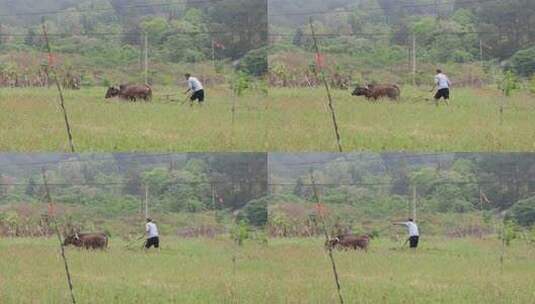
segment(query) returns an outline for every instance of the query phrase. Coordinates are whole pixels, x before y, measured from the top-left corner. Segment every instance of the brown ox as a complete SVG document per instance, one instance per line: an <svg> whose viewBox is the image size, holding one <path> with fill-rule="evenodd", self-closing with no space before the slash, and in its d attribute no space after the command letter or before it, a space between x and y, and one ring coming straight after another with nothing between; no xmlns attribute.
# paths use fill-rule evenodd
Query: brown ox
<svg viewBox="0 0 535 304"><path fill-rule="evenodd" d="M363 235L359 236L350 234L351 235L340 235L326 242L326 247L332 249L338 247L340 248L353 249L355 250L360 249L367 251L370 237L367 235Z"/></svg>
<svg viewBox="0 0 535 304"><path fill-rule="evenodd" d="M401 93L399 86L395 85L367 85L363 87L358 87L353 91L352 96L365 96L369 100L371 99L376 100L382 98L387 97L392 100L399 100Z"/></svg>
<svg viewBox="0 0 535 304"><path fill-rule="evenodd" d="M108 242L108 236L104 233L75 233L65 237L64 246L72 245L78 247L82 247L86 249L103 249L107 248Z"/></svg>
<svg viewBox="0 0 535 304"><path fill-rule="evenodd" d="M108 88L107 92L105 96L106 99L114 97L119 97L123 99L127 99L135 102L138 98L142 99L146 101L152 101L152 90L150 86L146 85L129 85L123 84L119 86L115 86Z"/></svg>

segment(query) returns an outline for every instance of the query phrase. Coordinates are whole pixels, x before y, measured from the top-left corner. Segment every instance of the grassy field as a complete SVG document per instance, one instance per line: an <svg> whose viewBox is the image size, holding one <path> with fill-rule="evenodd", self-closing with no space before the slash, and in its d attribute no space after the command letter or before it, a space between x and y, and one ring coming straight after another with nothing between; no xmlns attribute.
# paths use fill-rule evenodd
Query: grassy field
<svg viewBox="0 0 535 304"><path fill-rule="evenodd" d="M65 92L76 147L79 152L100 151L147 151L203 152L226 151L274 151L287 152L310 151L336 151L336 146L331 121L325 102L324 92L319 89L271 89L268 97L251 93L237 99L236 121L233 127L231 109L233 98L231 92L225 88L209 89L207 104L203 107L182 105L164 100L162 94L179 93L183 88L161 88L155 87L155 102L151 104L104 101L105 88L95 88ZM342 145L346 151L494 151L535 151L535 97L526 93L519 93L507 101L501 124L498 105L501 99L498 91L487 89L458 89L453 92L452 106L437 107L425 98L431 94L404 87L402 102L397 104L386 101L376 104L352 96L346 91L334 91L334 97L342 138ZM0 151L68 151L63 119L57 101L56 92L52 89L0 89Z"/></svg>
<svg viewBox="0 0 535 304"><path fill-rule="evenodd" d="M91 252L70 248L67 252L72 272L76 295L79 303L336 303L337 299L330 265L320 239L276 239L265 245L249 243L237 250L229 240L190 240L164 239L164 246L160 253L125 249L124 243L112 239L110 247L106 252ZM498 240L472 240L466 239L445 241L424 239L417 253L399 249L400 244L385 240L374 241L369 253L336 251L335 256L339 269L343 295L347 303L532 303L535 296L535 251L518 242L507 249L503 272L499 263L500 244ZM4 239L0 241L0 303L68 303L69 296L59 252L54 240ZM232 256L237 251L237 262L233 269Z"/></svg>
<svg viewBox="0 0 535 304"><path fill-rule="evenodd" d="M235 271L233 267L232 258L236 248L230 240L180 240L162 238L162 251L145 253L138 247L134 250L126 248L123 242L112 239L108 250L104 252L79 250L71 247L67 250L76 296L79 303L268 303L272 286L277 280L277 273L273 272L273 260L268 256L276 254L265 245L250 243L238 251ZM0 240L0 303L68 303L70 299L62 261L55 240L41 240L29 239L7 240Z"/></svg>
<svg viewBox="0 0 535 304"><path fill-rule="evenodd" d="M372 241L369 253L349 251L335 251L335 257L342 287L345 303L532 303L535 295L535 253L533 249L518 245L508 249L502 274L499 262L500 245L497 240L441 240L428 241L424 239L418 251L400 250L400 244L385 240ZM270 244L271 249L282 254L274 256L275 271L281 274L277 286L281 295L279 301L285 303L336 303L338 299L330 263L324 251L319 248L323 242L319 240L273 240Z"/></svg>

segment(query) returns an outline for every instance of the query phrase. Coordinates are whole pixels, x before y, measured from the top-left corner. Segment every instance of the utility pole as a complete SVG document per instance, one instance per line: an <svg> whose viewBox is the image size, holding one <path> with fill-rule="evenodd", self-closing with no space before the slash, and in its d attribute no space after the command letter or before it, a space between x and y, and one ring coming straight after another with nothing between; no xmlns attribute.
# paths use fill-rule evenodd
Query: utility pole
<svg viewBox="0 0 535 304"><path fill-rule="evenodd" d="M214 68L215 70L216 66L215 51L215 42L213 38L212 39L212 45L211 43L212 49L212 60Z"/></svg>
<svg viewBox="0 0 535 304"><path fill-rule="evenodd" d="M478 183L479 196L480 210L481 211L483 211L483 193L481 187L482 186Z"/></svg>
<svg viewBox="0 0 535 304"><path fill-rule="evenodd" d="M212 208L215 208L216 201L215 194L215 186L212 182L211 185L211 196L212 204Z"/></svg>
<svg viewBox="0 0 535 304"><path fill-rule="evenodd" d="M482 39L479 40L480 56L480 60L482 67L483 65L484 57L483 44Z"/></svg>
<svg viewBox="0 0 535 304"><path fill-rule="evenodd" d="M412 78L413 86L416 86L416 73L417 69L416 64L416 36L413 32L412 37Z"/></svg>
<svg viewBox="0 0 535 304"><path fill-rule="evenodd" d="M407 55L408 55L407 60L407 68L408 74L411 70L412 60L412 47L408 46L407 49L408 50Z"/></svg>
<svg viewBox="0 0 535 304"><path fill-rule="evenodd" d="M417 186L413 185L413 190L412 207L412 217L413 221L416 221L416 208L417 194L416 187Z"/></svg>
<svg viewBox="0 0 535 304"><path fill-rule="evenodd" d="M144 76L145 84L148 84L148 56L148 37L147 33L144 33Z"/></svg>
<svg viewBox="0 0 535 304"><path fill-rule="evenodd" d="M148 199L149 195L149 190L148 185L145 185L145 208L144 214L145 212L145 218L148 218L149 216L149 203Z"/></svg>

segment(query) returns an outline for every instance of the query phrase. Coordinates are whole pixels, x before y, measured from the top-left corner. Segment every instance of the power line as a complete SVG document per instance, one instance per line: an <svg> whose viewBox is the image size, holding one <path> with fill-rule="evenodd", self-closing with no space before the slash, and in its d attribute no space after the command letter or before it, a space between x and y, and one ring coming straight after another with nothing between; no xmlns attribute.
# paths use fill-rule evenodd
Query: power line
<svg viewBox="0 0 535 304"><path fill-rule="evenodd" d="M47 34L50 37L71 38L75 37L90 36L129 36L138 37L143 33L136 33L130 32L126 33L108 32L88 32L84 33L76 34L54 33ZM242 31L193 31L189 32L180 32L166 33L167 36L178 35L202 35L225 34L231 34L242 33ZM9 37L26 37L29 35L20 33L21 34L0 33L0 36ZM44 37L43 34L34 33L32 37Z"/></svg>
<svg viewBox="0 0 535 304"><path fill-rule="evenodd" d="M437 160L437 157L443 157L448 156L455 157L457 153L427 153L425 154L413 154L409 155L399 154L347 154L347 156L352 156L353 158L338 159L328 160L315 161L301 162L292 162L284 163L271 161L270 163L274 166L305 166L322 164L339 163L341 162L346 163L356 163L362 161L357 158L365 158L374 157L378 160L383 162L387 160L396 159L401 159L405 160L427 158L433 157Z"/></svg>
<svg viewBox="0 0 535 304"><path fill-rule="evenodd" d="M420 160L423 158L433 158L438 161L440 157L447 157L454 158L458 156L480 156L486 154L465 152L461 153L452 153L438 152L436 153L408 154L400 153L346 153L341 155L347 158L326 159L326 160L300 162L286 162L276 161L272 159L268 159L268 163L273 166L305 166L321 164L340 163L354 163L362 161L362 158L368 158L373 157L380 161L389 161L393 159L412 160ZM190 153L168 153L146 154L122 153L109 153L109 156L97 158L57 160L49 161L30 162L3 164L0 164L0 168L5 167L9 167L40 166L48 164L60 165L65 163L84 162L112 161L127 158L132 160L148 158L186 156ZM95 154L59 154L60 156L79 157L90 157ZM527 155L535 157L535 154L518 152L520 153L508 153L507 156L514 155ZM293 154L287 154L286 157L291 157ZM509 162L506 164L517 164L514 162ZM331 154L339 157L339 155ZM29 154L27 156L33 156Z"/></svg>
<svg viewBox="0 0 535 304"><path fill-rule="evenodd" d="M68 14L90 12L98 12L115 11L115 7L109 7L107 8L77 8L74 11L64 10L42 11L38 12L30 12L7 14L1 14L0 17L10 17L33 16L41 16L61 14ZM178 5L193 4L215 3L219 3L233 0L196 0L198 1L190 0L189 1L181 0L183 1L160 3L140 4L121 6L120 9L134 9L141 8L162 7ZM281 16L314 15L340 13L346 13L353 12L358 9L360 11L368 11L383 10L386 8L378 7L374 7L370 8L364 8L342 9L331 11L299 12L295 12L272 14L267 14L268 17ZM464 1L449 1L437 3L419 4L407 4L395 7L393 8L415 8L428 7L447 6L457 4L480 4L490 2L502 1L500 0L466 0Z"/></svg>
<svg viewBox="0 0 535 304"><path fill-rule="evenodd" d="M138 37L142 34L129 32L130 33L105 32L87 32L85 33L76 34L56 33L51 33L47 35L49 36L63 38L68 38L88 36L102 37L111 36L129 36ZM351 33L316 33L316 36L329 38L342 37L366 36L370 37L377 36L386 36L396 34L393 32L353 32ZM464 35L475 34L480 35L503 34L512 34L517 33L513 30L495 31L476 31L473 30L469 31L458 31L452 32L448 31L442 32L436 32L432 33L433 36L442 35ZM236 34L246 32L244 31L235 30L233 31L201 31L181 32L167 33L166 36L181 35L203 35L226 34ZM266 28L266 35L269 37L292 37L296 34L290 33L269 33ZM0 37L27 37L29 34L15 33L17 34L5 33L0 33ZM34 33L33 37L44 37L43 34ZM523 31L523 33L534 34L535 30L530 31ZM303 33L303 37L311 37L311 34Z"/></svg>
<svg viewBox="0 0 535 304"><path fill-rule="evenodd" d="M8 14L4 14L0 15L0 17L11 17L34 16L41 16L63 14L68 14L90 12L98 12L115 11L116 8L110 7L108 8L98 8L76 9L75 11L63 10L46 11L36 12L31 12ZM226 1L233 1L231 0L184 0L177 2L158 3L146 4L142 4L122 6L121 5L120 9L133 9L140 8L161 7L177 5L184 4L190 4L213 3L218 3Z"/></svg>
<svg viewBox="0 0 535 304"><path fill-rule="evenodd" d="M351 156L355 158L351 159L342 159L340 158L328 160L313 161L301 162L285 162L283 163L274 161L270 161L273 165L278 166L303 166L319 164L324 164L342 162L346 162L348 163L361 161L357 158L362 157L362 158L369 157L376 157L377 160L384 161L384 157L390 159L394 158L413 159L411 158L417 159L425 157L429 157L448 156L455 156L456 153L427 153L425 154L404 155L402 154L397 155L395 154L349 154L346 156Z"/></svg>
<svg viewBox="0 0 535 304"><path fill-rule="evenodd" d="M396 34L393 32L353 32L351 33L324 33L316 34L316 36L331 38L336 37L341 37L364 36L386 36ZM475 34L479 35L502 34L514 34L518 32L511 30L505 30L503 31L457 31L453 32L449 31L439 32L433 32L432 34L433 36L442 35L464 35ZM288 33L269 33L269 36L274 37L294 37L296 34ZM531 31L522 31L523 33L527 33L531 34L535 33L535 30ZM303 33L302 36L307 37L311 37L311 34Z"/></svg>
<svg viewBox="0 0 535 304"><path fill-rule="evenodd" d="M384 10L386 9L381 7L363 8L356 8L358 7L350 9L342 9L326 11L299 12L291 12L272 14L268 14L269 17L286 16L302 16L323 15L327 14L348 13L352 13L356 11L371 11ZM394 7L394 9L421 8L427 7L431 7L448 6L458 4L469 4L473 3L476 4L480 4L490 2L501 1L503 0L467 0L465 1L450 1L438 3L421 4L405 5Z"/></svg>
<svg viewBox="0 0 535 304"><path fill-rule="evenodd" d="M191 153L170 153L148 154L117 153L106 157L97 158L77 159L55 160L50 161L28 162L20 163L0 164L0 168L13 167L40 167L46 165L57 165L57 166L68 163L100 162L109 161L125 161L126 157L127 161L132 161L149 158L150 159L168 157L165 159L161 159L158 161L165 162L171 161L173 157L187 157ZM61 156L78 157L89 156L92 154L60 154ZM245 160L247 161L240 161L239 164L248 163L252 163L253 161ZM232 163L236 164L239 162L234 162Z"/></svg>
<svg viewBox="0 0 535 304"><path fill-rule="evenodd" d="M117 154L106 157L95 159L90 158L88 159L71 159L55 161L28 162L22 163L1 164L0 168L5 167L12 167L37 166L41 166L49 164L60 165L66 163L83 162L106 161L115 160L119 157L120 158L129 158L136 159L149 158L169 156L179 156L180 154L169 153L153 154L124 154L120 153L122 154ZM84 154L59 154L62 156L66 156L77 157L84 156Z"/></svg>
<svg viewBox="0 0 535 304"><path fill-rule="evenodd" d="M240 181L236 182L230 181L209 181L187 182L170 182L165 184L170 185L225 185L262 184L269 186L294 186L298 185L308 187L314 186L314 183L272 183L261 180L253 181L250 180L246 181ZM440 185L456 185L460 186L465 185L480 185L501 183L499 180L482 180L478 181L470 181L458 182L448 181L426 182L410 182L411 185L429 185L433 186ZM337 186L389 186L394 184L396 182L373 182L343 183L315 183L316 186L336 187ZM49 186L120 186L130 184L127 182L97 183L89 183L86 182L82 183L48 183ZM0 183L0 186L8 187L13 186L26 186L31 184L29 183ZM521 179L517 182L527 182L534 183L535 179ZM44 183L34 183L31 185L40 186L44 186Z"/></svg>
<svg viewBox="0 0 535 304"><path fill-rule="evenodd" d="M187 182L173 182L165 183L168 185L206 185L229 184L256 184L265 183L265 181L252 181L247 181L209 181ZM95 183L86 182L76 183L48 183L48 186L60 186L64 187L79 186L100 186L104 187L107 186L121 186L131 184L125 181L123 182ZM26 186L31 184L29 183L0 183L0 186L10 187L11 186ZM44 184L38 183L32 183L32 185L39 186L44 186Z"/></svg>
<svg viewBox="0 0 535 304"><path fill-rule="evenodd" d="M437 182L409 182L410 185L429 185L433 186L440 185L456 185L460 186L465 185L476 185L495 184L501 182L497 180L495 181L478 181L456 182L447 181ZM373 183L315 183L316 186L336 187L337 186L391 186L396 182L375 182ZM311 183L268 183L268 186L294 186L298 185L308 187L315 186ZM535 179L526 179L521 181L533 183Z"/></svg>

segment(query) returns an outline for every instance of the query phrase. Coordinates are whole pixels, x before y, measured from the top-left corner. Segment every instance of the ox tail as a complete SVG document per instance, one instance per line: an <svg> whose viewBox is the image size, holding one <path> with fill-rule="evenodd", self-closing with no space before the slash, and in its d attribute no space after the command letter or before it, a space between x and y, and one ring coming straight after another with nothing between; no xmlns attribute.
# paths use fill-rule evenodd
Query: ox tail
<svg viewBox="0 0 535 304"><path fill-rule="evenodd" d="M153 94L152 93L152 88L148 85L147 84L145 85L148 91L147 94L147 101L151 101L152 99Z"/></svg>
<svg viewBox="0 0 535 304"><path fill-rule="evenodd" d="M397 91L397 98L398 100L401 96L401 89L397 84L393 84L393 86Z"/></svg>
<svg viewBox="0 0 535 304"><path fill-rule="evenodd" d="M101 234L103 234L104 240L104 248L108 248L109 239L111 235L109 231L107 230L106 230Z"/></svg>

